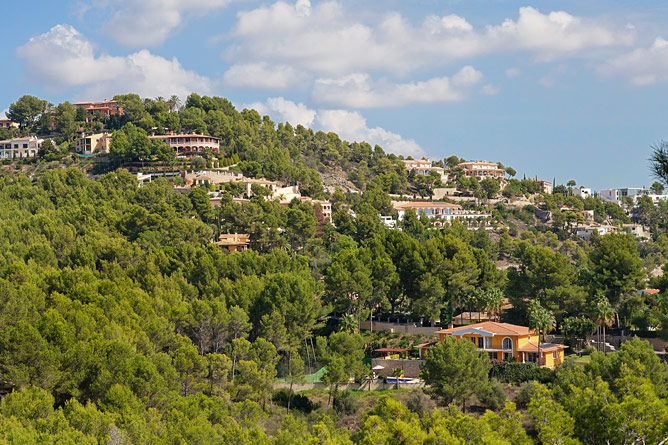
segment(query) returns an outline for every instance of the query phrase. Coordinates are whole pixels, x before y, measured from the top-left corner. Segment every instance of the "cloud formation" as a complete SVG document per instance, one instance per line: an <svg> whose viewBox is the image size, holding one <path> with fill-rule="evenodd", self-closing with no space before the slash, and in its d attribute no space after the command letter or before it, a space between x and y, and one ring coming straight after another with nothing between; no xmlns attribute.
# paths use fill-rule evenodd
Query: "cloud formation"
<svg viewBox="0 0 668 445"><path fill-rule="evenodd" d="M27 73L48 89L56 91L63 88L76 87L82 88L84 95L96 98L107 97L126 92L135 92L143 96L153 97L162 95L166 96L174 94L184 97L192 91L207 93L212 91L212 83L210 79L184 69L176 58L169 60L144 50L122 57L105 54L96 55L92 43L70 25L56 25L50 31L32 38L24 45L17 49L18 56L24 60Z"/></svg>
<svg viewBox="0 0 668 445"><path fill-rule="evenodd" d="M238 14L238 22L230 34L235 42L224 52L225 56L237 63L256 63L260 61L272 64L287 65L322 76L344 76L352 73L385 70L401 75L426 67L436 67L483 54L524 51L533 54L537 60L551 60L555 58L580 54L593 49L632 44L634 32L626 27L620 28L594 20L587 20L561 11L544 14L532 7L520 7L517 20L507 19L500 24L477 31L465 18L454 15L428 17L419 25L415 26L399 13L389 12L376 22L367 23L350 14L337 1L324 1L313 6L306 0L299 0L295 5L281 1Z"/></svg>
<svg viewBox="0 0 668 445"><path fill-rule="evenodd" d="M356 73L334 79L317 79L312 90L312 97L316 102L330 106L335 106L351 108L366 108L400 106L412 103L425 103L458 101L464 98L469 88L479 82L483 77L481 73L470 66L465 66L451 78L447 77L432 78L426 81L403 83L392 83L385 80L378 82L374 82L369 74L361 73Z"/></svg>
<svg viewBox="0 0 668 445"><path fill-rule="evenodd" d="M309 108L302 103L295 103L282 97L269 98L266 102L256 102L242 107L256 110L262 115L268 115L275 119L289 122L293 125L303 125L307 127L313 127L327 132L332 131L338 134L341 138L350 142L361 142L365 141L373 145L379 145L387 152L406 155L423 156L425 151L418 143L411 139L405 139L399 135L380 127L370 128L362 114L358 112L339 109L322 109L317 111Z"/></svg>
<svg viewBox="0 0 668 445"><path fill-rule="evenodd" d="M103 29L106 33L120 44L131 47L142 47L160 45L180 26L187 17L192 15L201 16L229 5L233 0L126 0L98 1L85 5L85 10L100 9L106 14L110 14L110 19L103 25Z"/></svg>
<svg viewBox="0 0 668 445"><path fill-rule="evenodd" d="M420 157L424 155L424 150L417 142L412 139L405 139L398 134L392 132L380 127L369 127L365 118L358 111L338 110L322 110L318 111L317 121L320 128L335 132L343 139L353 143L355 141L360 142L365 141L372 145L380 145L386 152Z"/></svg>
<svg viewBox="0 0 668 445"><path fill-rule="evenodd" d="M668 41L658 36L651 46L644 48L639 48L628 53L618 56L599 68L600 72L607 75L614 74L620 74L628 78L631 84L638 86L650 85L660 81L668 81Z"/></svg>

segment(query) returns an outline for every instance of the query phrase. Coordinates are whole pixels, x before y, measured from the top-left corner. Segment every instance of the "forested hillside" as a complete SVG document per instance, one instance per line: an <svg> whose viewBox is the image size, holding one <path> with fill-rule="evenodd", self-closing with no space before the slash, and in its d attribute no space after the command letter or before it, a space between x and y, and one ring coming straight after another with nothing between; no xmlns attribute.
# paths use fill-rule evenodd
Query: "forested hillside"
<svg viewBox="0 0 668 445"><path fill-rule="evenodd" d="M443 224L409 210L394 230L383 224L378 216L396 214L390 193L429 195L438 183L407 172L400 158L368 144L343 142L337 135L273 122L251 110L237 111L226 99L191 96L178 112L168 102L120 95L128 114L104 121L82 123L66 104L55 107L60 127L57 153L45 153L42 159L7 162L0 180L0 320L0 437L10 443L509 443L657 443L668 435L668 371L647 342L629 341L616 353L587 352L587 364L570 360L553 372L527 363L518 374L504 374L469 342L460 350L442 352L453 362L466 354L480 373L451 388L444 383L401 399L401 389L363 409L337 386L363 381L371 372L368 360L374 348L394 344L412 347L431 338L359 331L362 320L399 319L421 325L448 324L461 310L484 312L507 321L561 334L574 351L606 327L658 338L668 336L668 268L660 269L668 259L667 206L642 203L639 214L651 225L650 239L639 239L621 229L630 218L622 207L593 198L580 199L563 185L551 195L539 193L532 180L507 180L508 194L454 172L452 180L474 200L464 206L489 212L489 219ZM220 188L220 206L212 207L207 187L194 187L185 193L161 177L140 187L136 176L116 166L144 161L178 168L181 161L146 140L153 127L206 133L221 138L222 157L204 154L202 163L238 159L237 168L247 176L297 182L303 195L332 201L332 222L326 220L317 204L295 200L286 206L257 195L239 202L235 187ZM72 137L63 122L103 126L115 130L106 174L88 178L65 153ZM583 241L568 230L589 209L597 221L620 225L620 231ZM323 367L327 395L273 391L277 379L295 383ZM229 254L214 243L221 233L249 233L250 250ZM320 172L338 171L360 191L325 190ZM19 131L43 131L44 118L36 117ZM41 167L31 178L14 170L15 164ZM553 213L549 222L537 219L537 207ZM457 156L436 162L441 166L456 165ZM638 293L647 287L657 288L658 293ZM530 203L514 205L518 196Z"/></svg>

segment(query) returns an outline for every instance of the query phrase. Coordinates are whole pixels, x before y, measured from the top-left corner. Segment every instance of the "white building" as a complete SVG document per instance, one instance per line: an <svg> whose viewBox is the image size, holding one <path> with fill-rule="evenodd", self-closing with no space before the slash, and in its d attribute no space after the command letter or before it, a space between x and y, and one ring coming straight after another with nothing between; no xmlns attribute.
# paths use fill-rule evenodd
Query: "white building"
<svg viewBox="0 0 668 445"><path fill-rule="evenodd" d="M397 221L391 216L387 216L381 215L380 218L383 224L390 229L396 229L397 227Z"/></svg>
<svg viewBox="0 0 668 445"><path fill-rule="evenodd" d="M587 241L591 239L594 233L596 233L601 236L610 233L617 232L618 228L614 226L604 225L593 225L589 226L579 226L575 227L575 235Z"/></svg>
<svg viewBox="0 0 668 445"><path fill-rule="evenodd" d="M29 158L36 157L41 146L45 139L38 138L34 136L28 137L16 138L5 140L0 140L0 159L10 159Z"/></svg>
<svg viewBox="0 0 668 445"><path fill-rule="evenodd" d="M654 204L656 204L661 201L668 201L668 195L663 195L651 194L649 188L642 187L644 188L633 188L611 189L602 190L599 195L603 201L612 202L619 205L624 197L630 197L633 201L635 205L642 196L648 196Z"/></svg>
<svg viewBox="0 0 668 445"><path fill-rule="evenodd" d="M455 219L465 219L486 218L490 216L489 214L477 213L464 210L460 205L442 202L405 202L403 203L394 203L394 207L397 212L399 222L404 219L406 211L413 210L419 217L423 212L429 219L438 219L444 221L451 221Z"/></svg>
<svg viewBox="0 0 668 445"><path fill-rule="evenodd" d="M581 198L584 199L588 197L592 196L592 192L590 188L580 187L581 188L576 188L572 190L573 195Z"/></svg>

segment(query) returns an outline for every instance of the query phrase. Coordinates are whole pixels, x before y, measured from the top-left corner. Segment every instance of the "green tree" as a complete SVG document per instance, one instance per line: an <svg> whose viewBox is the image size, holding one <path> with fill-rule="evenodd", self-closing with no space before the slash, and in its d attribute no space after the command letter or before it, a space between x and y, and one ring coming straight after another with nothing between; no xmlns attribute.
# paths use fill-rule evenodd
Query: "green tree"
<svg viewBox="0 0 668 445"><path fill-rule="evenodd" d="M545 333L553 328L556 322L553 314L548 310L542 307L537 300L532 300L529 304L528 314L530 323L530 325L533 329L538 331L538 353L539 367L545 364L541 354L541 332L543 335L543 341Z"/></svg>
<svg viewBox="0 0 668 445"><path fill-rule="evenodd" d="M31 95L24 95L15 102L10 105L6 116L13 121L18 122L23 127L31 127L35 125L42 113L46 111L48 107L48 102Z"/></svg>
<svg viewBox="0 0 668 445"><path fill-rule="evenodd" d="M487 355L482 351L477 350L472 342L450 336L446 336L443 341L430 348L427 353L425 362L420 373L421 377L429 387L428 391L442 404L446 405L456 402L461 402L464 409L467 400L474 394L489 385L488 375L491 368L491 364Z"/></svg>

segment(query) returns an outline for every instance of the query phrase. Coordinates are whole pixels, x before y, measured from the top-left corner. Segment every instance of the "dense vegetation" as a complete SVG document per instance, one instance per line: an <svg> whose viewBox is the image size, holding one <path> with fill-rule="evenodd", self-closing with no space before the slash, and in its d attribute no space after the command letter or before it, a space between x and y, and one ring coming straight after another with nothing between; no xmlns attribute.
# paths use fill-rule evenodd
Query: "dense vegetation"
<svg viewBox="0 0 668 445"><path fill-rule="evenodd" d="M481 198L477 205L493 214L489 224L457 223L437 228L428 218L408 212L398 231L387 229L378 216L394 214L389 193L428 195L440 180L407 173L398 157L364 143L347 143L336 135L273 122L251 110L236 111L226 99L191 96L177 112L174 102L124 95L126 115L88 122L68 104L57 105L57 153L44 153L43 171L34 177L7 171L0 178L0 382L6 396L0 404L0 437L15 443L326 443L529 443L536 438L543 443L655 443L668 436L668 372L645 341L629 341L616 354L593 353L585 366L568 362L554 372L491 363L468 343L445 342L434 349L424 373L430 395L444 408L432 409L420 391L403 403L387 396L362 414L348 393L337 390L352 378L359 383L370 373L363 359L375 347L395 339L385 334L359 334L359 322L370 317L446 323L462 308L499 315L506 296L515 308L502 314L503 320L563 333L574 350L605 326L668 336L668 268L660 272L668 257L667 206L641 202L636 213L653 229L651 240L639 240L624 232L581 241L567 231L583 210L593 210L595 221L619 224L630 219L621 206L573 196L564 185L554 195L541 195L534 181L510 179L503 191L453 172L452 183ZM135 177L122 168L89 180L78 168L59 168L76 126L114 129L110 167L138 161L176 166L180 161L162 145L147 140L151 128L204 132L221 138L221 159L205 152L205 163L233 159L245 175L298 182L303 194L332 200L334 225L327 222L318 206L295 201L286 207L257 195L244 204L232 200L241 190L223 187L221 207L212 208L205 188L180 193L163 178L139 187ZM323 403L272 390L277 377L296 382L325 365L324 381L330 388ZM48 132L44 101L27 99L9 109L23 126L19 131ZM250 233L252 251L228 255L211 241L223 232ZM326 190L320 174L338 170L363 193ZM533 203L520 207L492 199L500 194L505 198L530 198ZM549 224L536 219L536 206L553 213ZM351 413L359 420L349 429L338 421ZM638 294L648 284L661 290L659 294ZM452 167L460 160L454 155L438 164ZM513 403L505 399L522 383ZM404 347L420 339L405 337Z"/></svg>

